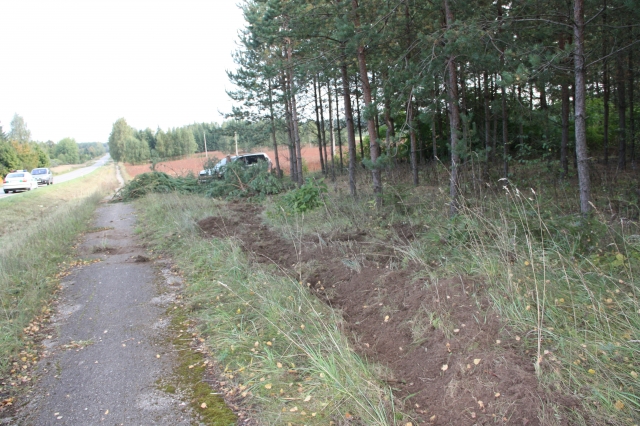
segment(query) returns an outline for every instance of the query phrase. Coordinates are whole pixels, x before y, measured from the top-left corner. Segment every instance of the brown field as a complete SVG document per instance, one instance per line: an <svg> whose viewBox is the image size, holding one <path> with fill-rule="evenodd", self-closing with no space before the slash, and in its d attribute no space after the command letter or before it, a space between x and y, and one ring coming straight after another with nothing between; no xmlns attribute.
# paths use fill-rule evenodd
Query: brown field
<svg viewBox="0 0 640 426"><path fill-rule="evenodd" d="M156 165L156 170L164 172L173 176L184 176L190 173L197 174L203 169L203 165L207 160L204 153L199 153L180 159L162 162ZM303 146L302 151L303 161L307 168L307 170L311 172L320 170L320 160L318 148L314 146ZM127 163L125 165L126 171L132 178L140 174L151 171L151 163L134 165ZM280 166L284 173L288 175L289 167L289 153L287 148L283 146L278 149ZM275 166L275 157L273 149L256 149L251 152L264 152L270 157ZM209 151L209 158L217 157L219 159L223 158L228 154L218 151ZM347 147L343 147L343 156L347 154ZM337 148L335 156L339 155Z"/></svg>

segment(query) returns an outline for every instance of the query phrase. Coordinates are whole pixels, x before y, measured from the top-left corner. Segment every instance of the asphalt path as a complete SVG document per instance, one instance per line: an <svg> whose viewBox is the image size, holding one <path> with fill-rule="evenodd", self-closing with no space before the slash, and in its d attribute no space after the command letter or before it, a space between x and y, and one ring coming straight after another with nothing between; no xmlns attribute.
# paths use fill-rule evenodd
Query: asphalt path
<svg viewBox="0 0 640 426"><path fill-rule="evenodd" d="M162 390L161 381L172 377L172 371L178 361L170 337L168 309L183 285L180 277L171 274L170 265L151 261L135 235L136 214L132 206L124 203L103 203L97 210L93 225L98 231L86 234L79 250L81 258L95 258L96 262L78 268L64 280L57 312L53 319L54 331L45 344L49 351L41 362L42 375L30 400L14 420L17 424L34 425L190 425L198 422L186 401L182 400L180 393L167 393Z"/></svg>
<svg viewBox="0 0 640 426"><path fill-rule="evenodd" d="M106 154L98 160L92 165L87 167L80 168L67 173L58 175L54 175L54 184L60 183L75 179L86 175L94 171L98 168L103 166L110 160L110 155ZM19 193L5 194L3 190L0 194L0 199L5 197L17 195L23 192Z"/></svg>

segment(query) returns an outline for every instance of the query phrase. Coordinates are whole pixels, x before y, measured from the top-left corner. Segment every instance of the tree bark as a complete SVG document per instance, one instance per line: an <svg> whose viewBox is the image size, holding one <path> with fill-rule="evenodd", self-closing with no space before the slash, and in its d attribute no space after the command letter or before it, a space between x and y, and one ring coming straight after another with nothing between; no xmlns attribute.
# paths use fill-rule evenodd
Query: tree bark
<svg viewBox="0 0 640 426"><path fill-rule="evenodd" d="M626 167L626 112L625 89L625 77L622 53L621 53L616 56L617 74L617 84L618 110L619 122L618 168L620 170L624 170Z"/></svg>
<svg viewBox="0 0 640 426"><path fill-rule="evenodd" d="M603 62L603 79L602 83L603 89L603 148L604 162L605 166L608 166L609 149L609 113L610 91L609 72L608 57L607 59L608 51L608 34L606 30L604 30L602 35L603 39L603 48L602 55L604 59ZM605 28L607 23L607 14L606 12L607 4L606 0L604 0L603 13L603 28Z"/></svg>
<svg viewBox="0 0 640 426"><path fill-rule="evenodd" d="M458 178L459 156L457 147L459 138L458 135L460 127L460 116L458 104L458 95L456 65L454 56L450 56L447 60L448 80L447 87L449 98L451 145L451 160L450 183L450 216L456 215L459 209L458 192L459 183ZM450 28L454 20L452 11L450 9L448 0L444 0L445 16L446 28Z"/></svg>
<svg viewBox="0 0 640 426"><path fill-rule="evenodd" d="M334 183L336 179L335 170L335 160L334 162L335 143L333 125L332 101L331 88L330 81L327 81L328 106L329 129L331 146L330 152L331 158L331 168L332 180ZM325 158L327 158L326 155L326 141L325 144Z"/></svg>
<svg viewBox="0 0 640 426"><path fill-rule="evenodd" d="M561 152L561 156L562 178L564 179L568 174L568 150L569 128L569 120L570 100L568 84L564 79L561 84L562 120Z"/></svg>
<svg viewBox="0 0 640 426"><path fill-rule="evenodd" d="M413 91L411 91L407 104L406 108L407 120L409 128L410 138L410 159L412 174L413 183L416 187L419 183L416 146L416 137L414 123Z"/></svg>
<svg viewBox="0 0 640 426"><path fill-rule="evenodd" d="M318 96L317 83L317 79L314 75L312 82L313 83L314 95L315 112L316 120L317 136L321 169L322 173L326 175L327 172L324 159L323 160L322 140L320 119L319 114Z"/></svg>
<svg viewBox="0 0 640 426"><path fill-rule="evenodd" d="M303 177L302 162L301 145L298 118L296 96L295 82L293 68L293 58L292 60L293 53L292 42L290 38L286 36L285 41L287 66L287 70L289 82L290 97L291 105L291 116L293 127L294 144L296 156L297 182L299 187L303 185L304 181Z"/></svg>
<svg viewBox="0 0 640 426"><path fill-rule="evenodd" d="M630 48L628 54L629 90L629 110L630 114L629 131L630 153L630 157L632 169L635 170L636 168L635 155L635 129L634 106L634 90L635 84L634 73L633 52L633 48Z"/></svg>
<svg viewBox="0 0 640 426"><path fill-rule="evenodd" d="M509 153L508 130L508 118L506 98L506 89L503 83L501 86L501 98L502 120L502 128L503 150L503 177L508 179L509 169Z"/></svg>
<svg viewBox="0 0 640 426"><path fill-rule="evenodd" d="M360 108L359 99L358 83L358 78L356 75L355 93L356 101L357 123L358 132L361 157L362 161L364 158L363 137L362 136L362 125Z"/></svg>
<svg viewBox="0 0 640 426"><path fill-rule="evenodd" d="M280 167L276 134L276 128L275 124L273 104L272 93L272 83L270 78L268 81L269 88L269 92L270 126L272 141L274 149L274 155L276 170L276 174L278 178L282 178L282 171Z"/></svg>
<svg viewBox="0 0 640 426"><path fill-rule="evenodd" d="M576 153L578 164L578 173L580 197L580 210L583 215L587 215L590 210L590 183L588 157L586 138L586 97L584 43L584 0L574 0L574 58L575 80L575 135Z"/></svg>
<svg viewBox="0 0 640 426"><path fill-rule="evenodd" d="M357 193L356 182L356 152L355 133L353 119L353 114L351 106L351 93L349 83L347 64L344 58L340 68L341 72L343 89L344 111L347 131L347 135L349 156L349 164L348 168L349 176L349 184L350 192L353 197L356 197ZM343 52L345 51L343 43Z"/></svg>
<svg viewBox="0 0 640 426"><path fill-rule="evenodd" d="M281 75L281 83L282 83L285 101L285 118L287 130L287 134L289 141L290 176L293 181L297 183L297 171L295 151L295 139L293 135L293 126L291 116L290 91L288 82L286 77L286 73L283 71Z"/></svg>
<svg viewBox="0 0 640 426"><path fill-rule="evenodd" d="M341 175L343 172L343 156L342 147L341 130L340 126L339 105L339 94L337 82L337 78L334 81L335 94L336 112L336 121L337 135L339 151L339 163L340 165L339 167Z"/></svg>
<svg viewBox="0 0 640 426"><path fill-rule="evenodd" d="M375 114L370 114L371 116L367 118L368 130L370 141L370 158L373 165L372 176L374 193L376 196L376 203L379 209L382 204L382 187L381 174L377 164L378 154L377 131L375 120ZM366 108L371 110L373 106L371 88L369 82L366 60L365 48L362 42L358 42L357 55L363 92L364 103ZM352 0L352 7L354 14L354 23L357 32L360 32L360 23L358 13L358 0Z"/></svg>
<svg viewBox="0 0 640 426"><path fill-rule="evenodd" d="M490 120L491 116L490 109L490 96L488 79L488 74L485 70L484 75L484 103L485 143L485 162L488 164L490 157L491 148L490 135Z"/></svg>

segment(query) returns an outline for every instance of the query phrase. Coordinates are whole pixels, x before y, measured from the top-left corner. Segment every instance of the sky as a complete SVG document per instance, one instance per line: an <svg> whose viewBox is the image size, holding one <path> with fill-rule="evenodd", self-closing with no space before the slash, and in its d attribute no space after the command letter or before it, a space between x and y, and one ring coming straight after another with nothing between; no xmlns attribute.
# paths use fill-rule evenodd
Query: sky
<svg viewBox="0 0 640 426"><path fill-rule="evenodd" d="M236 0L120 0L98 1L76 0L2 0L0 33L2 62L0 69L0 124L5 132L10 131L10 123L15 113L24 118L33 140L57 142L68 136L79 142L107 142L114 121L123 116L135 129L177 127L197 122L222 122L221 112L230 112L232 104L225 91L233 88L224 71L236 69L230 54L237 49L238 33L245 24Z"/></svg>

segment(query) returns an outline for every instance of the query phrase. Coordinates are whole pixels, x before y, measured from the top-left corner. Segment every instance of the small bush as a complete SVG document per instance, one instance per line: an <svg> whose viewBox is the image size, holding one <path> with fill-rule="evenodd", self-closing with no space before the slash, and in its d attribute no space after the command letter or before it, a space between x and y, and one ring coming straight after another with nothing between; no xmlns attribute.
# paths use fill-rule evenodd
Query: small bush
<svg viewBox="0 0 640 426"><path fill-rule="evenodd" d="M306 183L299 188L290 192L283 197L283 206L286 211L294 213L302 213L313 209L321 205L322 194L327 193L327 186L322 179L316 181L310 178L306 178Z"/></svg>

